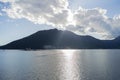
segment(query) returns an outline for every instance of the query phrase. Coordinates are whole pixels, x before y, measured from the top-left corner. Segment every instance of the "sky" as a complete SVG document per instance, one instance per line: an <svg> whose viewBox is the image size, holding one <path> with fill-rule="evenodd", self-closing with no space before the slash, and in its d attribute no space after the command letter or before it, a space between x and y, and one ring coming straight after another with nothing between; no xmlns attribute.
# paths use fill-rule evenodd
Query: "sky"
<svg viewBox="0 0 120 80"><path fill-rule="evenodd" d="M0 45L4 45L15 40L25 37L34 33L40 30L50 29L55 28L63 30L68 30L76 34L81 35L89 35L94 37L98 39L105 40L110 40L120 36L120 4L119 6L120 0L0 0Z"/></svg>

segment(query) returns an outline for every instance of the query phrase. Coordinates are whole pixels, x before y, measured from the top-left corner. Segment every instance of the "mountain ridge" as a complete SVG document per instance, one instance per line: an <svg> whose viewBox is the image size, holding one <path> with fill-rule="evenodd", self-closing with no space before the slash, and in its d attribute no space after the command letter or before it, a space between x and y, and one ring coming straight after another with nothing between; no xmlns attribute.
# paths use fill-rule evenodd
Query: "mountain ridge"
<svg viewBox="0 0 120 80"><path fill-rule="evenodd" d="M117 38L113 40L99 40L90 36L80 36L73 33L69 31L65 31L54 29L49 29L51 30L47 30L39 31L31 35L26 37L12 42L6 45L0 47L0 49L26 49L24 50L29 49L34 49L32 50L41 49L120 49L120 41L119 43L120 37Z"/></svg>

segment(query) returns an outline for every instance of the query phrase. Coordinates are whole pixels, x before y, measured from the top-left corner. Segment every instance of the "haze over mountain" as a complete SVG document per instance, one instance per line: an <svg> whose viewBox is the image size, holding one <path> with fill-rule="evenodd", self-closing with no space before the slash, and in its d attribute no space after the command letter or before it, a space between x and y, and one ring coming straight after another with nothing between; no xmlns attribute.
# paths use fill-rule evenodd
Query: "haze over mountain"
<svg viewBox="0 0 120 80"><path fill-rule="evenodd" d="M73 33L69 31L65 31L54 29L50 29L52 30L46 30L37 32L29 36L19 40L14 41L6 45L0 47L2 49L116 49L120 48L120 37L117 38L113 40L99 40L90 36L80 36Z"/></svg>

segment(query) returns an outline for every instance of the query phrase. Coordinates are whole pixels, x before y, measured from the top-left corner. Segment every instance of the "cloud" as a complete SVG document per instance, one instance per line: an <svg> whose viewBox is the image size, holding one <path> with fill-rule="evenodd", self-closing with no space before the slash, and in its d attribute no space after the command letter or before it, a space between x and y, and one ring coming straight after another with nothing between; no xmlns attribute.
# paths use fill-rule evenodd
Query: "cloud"
<svg viewBox="0 0 120 80"><path fill-rule="evenodd" d="M69 12L68 8L67 10L68 4L67 0L43 0L45 1L41 0L21 0L13 1L14 0L10 1L11 3L11 8L7 9L3 9L3 11L5 11L8 15L10 17L16 19L16 18L19 19L24 18L29 20L37 24L46 24L54 26L65 26L67 22L67 19Z"/></svg>
<svg viewBox="0 0 120 80"><path fill-rule="evenodd" d="M2 13L0 13L0 16L2 16Z"/></svg>
<svg viewBox="0 0 120 80"><path fill-rule="evenodd" d="M107 10L99 8L90 9L86 9L80 8L76 11L75 10L74 16L74 20L75 20L77 28L76 27L77 31L77 33L82 32L85 34L83 35L90 35L100 39L112 39L118 36L120 36L120 16L117 16L113 18L110 18L106 15L107 11ZM82 30L83 31L78 31L78 30ZM78 28L79 26L79 29L77 29Z"/></svg>
<svg viewBox="0 0 120 80"><path fill-rule="evenodd" d="M2 2L15 2L15 0L0 0Z"/></svg>
<svg viewBox="0 0 120 80"><path fill-rule="evenodd" d="M51 25L56 28L61 29L65 29L73 32L80 35L89 35L99 39L112 39L118 36L120 36L120 16L115 16L112 18L110 18L106 15L107 11L107 10L99 8L87 9L85 9L81 7L77 10L73 11L72 12L70 8L69 10L69 5L68 0L0 0L0 1L4 2L8 2L11 4L10 8L4 8L3 11L7 13L8 16L15 19L19 19L24 18L35 23L36 24L44 24Z"/></svg>

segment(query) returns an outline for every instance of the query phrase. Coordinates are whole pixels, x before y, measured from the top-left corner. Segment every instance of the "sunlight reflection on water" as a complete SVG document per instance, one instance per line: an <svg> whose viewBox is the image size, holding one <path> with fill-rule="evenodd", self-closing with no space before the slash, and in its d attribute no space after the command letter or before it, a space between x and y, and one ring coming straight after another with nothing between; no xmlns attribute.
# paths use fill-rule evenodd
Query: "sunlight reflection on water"
<svg viewBox="0 0 120 80"><path fill-rule="evenodd" d="M0 51L0 80L119 80L120 70L119 72L120 65L119 60L120 62L120 50L72 50L69 49L65 50L50 50L32 51L6 50L5 51L1 50Z"/></svg>
<svg viewBox="0 0 120 80"><path fill-rule="evenodd" d="M69 50L61 50L63 54L64 57L65 55L63 63L60 65L64 65L61 67L61 71L62 75L61 80L80 80L80 76L79 69L77 66L79 66L75 63L76 59L75 60L76 56L75 54L74 56L74 54L76 50L71 50L67 49Z"/></svg>

